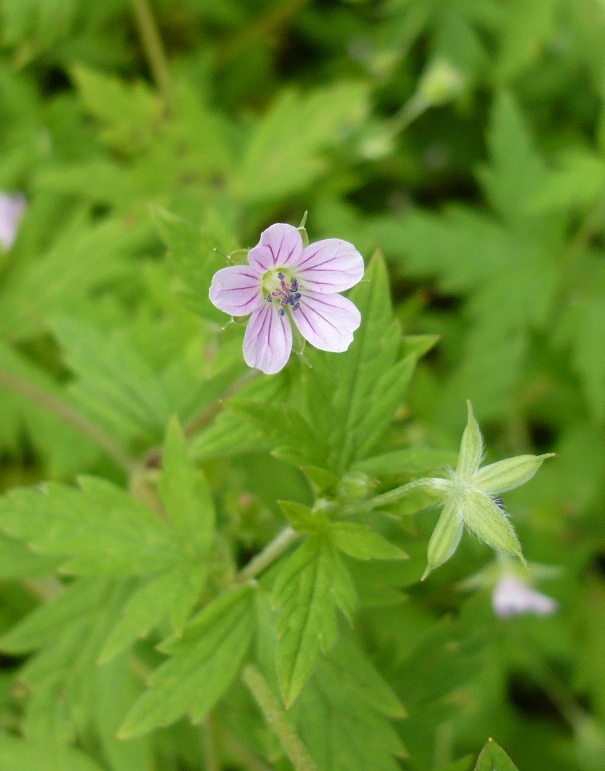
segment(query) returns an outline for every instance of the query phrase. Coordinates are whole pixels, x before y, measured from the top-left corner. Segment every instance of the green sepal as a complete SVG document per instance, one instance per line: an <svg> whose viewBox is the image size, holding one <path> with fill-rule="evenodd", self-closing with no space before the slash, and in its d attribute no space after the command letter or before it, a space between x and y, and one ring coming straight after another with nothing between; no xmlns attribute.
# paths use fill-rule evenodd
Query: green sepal
<svg viewBox="0 0 605 771"><path fill-rule="evenodd" d="M464 523L455 503L447 502L441 514L429 541L427 553L428 564L420 580L424 581L430 572L450 559L457 547L462 535Z"/></svg>
<svg viewBox="0 0 605 771"><path fill-rule="evenodd" d="M545 459L553 457L554 453L549 453L538 456L530 455L522 455L496 462L482 468L474 475L474 485L483 492L502 493L519 486L530 480L535 474Z"/></svg>
<svg viewBox="0 0 605 771"><path fill-rule="evenodd" d="M503 511L485 494L478 492L474 492L465 497L462 504L461 513L465 523L477 536L491 547L519 557L525 563L521 547L513 527Z"/></svg>
<svg viewBox="0 0 605 771"><path fill-rule="evenodd" d="M468 477L474 474L479 467L483 454L483 442L480 430L477 422L473 414L471 402L467 402L468 413L467 424L464 430L460 447L460 452L456 472L456 476Z"/></svg>

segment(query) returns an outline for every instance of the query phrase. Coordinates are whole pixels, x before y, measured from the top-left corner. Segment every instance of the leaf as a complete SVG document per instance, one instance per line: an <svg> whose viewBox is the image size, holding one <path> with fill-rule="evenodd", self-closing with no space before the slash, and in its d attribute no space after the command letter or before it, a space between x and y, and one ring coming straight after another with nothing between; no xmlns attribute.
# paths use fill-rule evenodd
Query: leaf
<svg viewBox="0 0 605 771"><path fill-rule="evenodd" d="M363 525L351 522L334 522L331 528L330 536L336 547L348 555L356 559L363 560L377 559L382 560L394 560L406 559L408 555L397 546L386 539L378 533Z"/></svg>
<svg viewBox="0 0 605 771"><path fill-rule="evenodd" d="M407 754L388 718L405 717L405 711L399 700L359 648L347 635L343 635L329 657L320 660L316 670L291 709L292 719L318 767L324 771L396 771L401 767L393 757Z"/></svg>
<svg viewBox="0 0 605 771"><path fill-rule="evenodd" d="M320 465L325 462L325 450L321 437L311 427L302 415L293 407L277 404L235 400L230 400L228 406L231 411L248 421L260 431L275 449L274 454L281 459L286 460L296 465L315 464Z"/></svg>
<svg viewBox="0 0 605 771"><path fill-rule="evenodd" d="M254 627L253 604L253 589L249 586L243 586L228 592L213 601L188 623L181 639L162 645L162 650L172 655L152 675L149 688L132 706L119 732L121 739L144 734L160 726L169 725L186 713L190 713L192 720L197 723L225 692L238 672L251 640Z"/></svg>
<svg viewBox="0 0 605 771"><path fill-rule="evenodd" d="M54 324L55 334L65 352L66 363L79 377L69 388L74 399L91 418L123 438L133 436L144 437L148 440L156 438L163 429L169 417L169 410L161 385L150 367L126 339L115 334L108 336L87 323L73 319L63 318Z"/></svg>
<svg viewBox="0 0 605 771"><path fill-rule="evenodd" d="M111 146L119 148L131 153L133 149L144 146L151 138L159 123L162 113L162 104L160 98L144 83L127 84L116 77L97 72L80 65L73 68L72 76L89 113L105 125L101 135L106 143Z"/></svg>
<svg viewBox="0 0 605 771"><path fill-rule="evenodd" d="M225 259L216 249L217 241L208 230L196 228L190 223L167 210L157 206L152 209L155 224L168 250L167 260L170 266L183 282L185 288L183 294L184 299L189 307L202 316L224 323L225 317L209 300L208 291L214 273L225 266Z"/></svg>
<svg viewBox="0 0 605 771"><path fill-rule="evenodd" d="M48 748L24 741L2 730L0 734L0 767L7 769L27 769L27 771L55 771L56 767L52 763L48 755ZM74 748L64 745L60 752L62 767L66 771L102 771L102 767L82 752Z"/></svg>
<svg viewBox="0 0 605 771"><path fill-rule="evenodd" d="M581 148L567 150L559 160L558 168L548 172L544 181L536 190L529 203L531 210L540 213L554 211L584 209L595 205L602 196L605 185L605 164L600 156Z"/></svg>
<svg viewBox="0 0 605 771"><path fill-rule="evenodd" d="M177 419L173 417L168 426L164 447L162 470L158 484L163 503L178 533L186 544L190 544L198 555L207 556L214 542L216 520L215 507L210 487L203 473L195 468L189 457L187 443Z"/></svg>
<svg viewBox="0 0 605 771"><path fill-rule="evenodd" d="M290 501L278 501L280 507L292 526L297 532L312 533L317 533L326 532L330 527L330 520L324 513L316 511L301 503Z"/></svg>
<svg viewBox="0 0 605 771"><path fill-rule="evenodd" d="M475 767L475 771L519 771L505 752L494 740L490 738L482 750L479 756Z"/></svg>
<svg viewBox="0 0 605 771"><path fill-rule="evenodd" d="M404 448L368 458L357 462L352 467L356 470L362 471L372 476L425 476L432 472L449 467L455 467L457 460L457 453L449 451L426 448Z"/></svg>
<svg viewBox="0 0 605 771"><path fill-rule="evenodd" d="M312 536L292 554L283 560L275 580L272 595L272 605L275 612L278 639L277 668L280 687L287 707L293 703L316 665L320 652L326 653L333 647L338 636L336 608L340 608L345 615L350 616L356 603L356 594L350 575L340 559L329 543L317 536Z"/></svg>
<svg viewBox="0 0 605 771"><path fill-rule="evenodd" d="M0 529L12 537L25 541L37 552L62 558L62 571L78 575L139 575L155 573L172 565L183 559L183 551L172 528L156 514L139 503L126 493L104 480L87 477L80 479L80 489L50 482L42 491L30 489L16 489L0 500Z"/></svg>
<svg viewBox="0 0 605 771"><path fill-rule="evenodd" d="M123 609L121 614L107 638L99 657L99 664L103 664L112 659L138 639L145 637L167 616L174 612L176 607L185 603L185 612L188 613L200 594L207 576L207 566L185 562L152 579L133 593ZM184 622L184 618L181 623L176 624L178 631Z"/></svg>
<svg viewBox="0 0 605 771"><path fill-rule="evenodd" d="M80 579L65 587L63 591L51 600L40 605L0 638L0 648L5 652L17 654L40 649L47 646L71 626L72 622L79 621L93 612L108 599L109 591L107 582L88 579Z"/></svg>
<svg viewBox="0 0 605 771"><path fill-rule="evenodd" d="M31 578L48 575L54 572L60 563L60 559L40 555L33 552L24 542L0 535L0 553L2 557L0 561L0 578L4 580L8 579Z"/></svg>
<svg viewBox="0 0 605 771"><path fill-rule="evenodd" d="M311 422L319 434L328 441L328 465L340 474L363 457L386 428L403 397L415 359L411 357L397 362L401 338L398 325L393 321L389 293L388 279L384 262L379 255L375 255L367 269L365 278L353 291L350 296L361 312L362 324L347 352L338 355L338 363L328 354L313 356L313 369L305 372L307 408ZM375 399L378 392L381 399Z"/></svg>
<svg viewBox="0 0 605 771"><path fill-rule="evenodd" d="M238 200L251 203L283 197L306 186L322 173L326 165L319 152L339 141L350 131L362 122L368 109L368 91L366 85L346 82L319 89L302 96L293 91L284 91L276 102L261 119L252 134L233 185L233 193Z"/></svg>
<svg viewBox="0 0 605 771"><path fill-rule="evenodd" d="M521 113L512 96L501 93L496 96L492 109L488 139L491 160L489 168L483 168L479 174L480 181L493 207L505 220L514 225L521 225L532 219L533 215L528 215L528 205L545 179L546 170L542 161L534 149L533 144Z"/></svg>

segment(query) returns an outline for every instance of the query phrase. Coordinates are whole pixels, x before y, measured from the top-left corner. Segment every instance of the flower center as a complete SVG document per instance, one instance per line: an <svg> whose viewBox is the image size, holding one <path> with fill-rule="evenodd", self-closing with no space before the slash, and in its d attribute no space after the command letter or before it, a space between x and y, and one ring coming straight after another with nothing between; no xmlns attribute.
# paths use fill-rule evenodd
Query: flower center
<svg viewBox="0 0 605 771"><path fill-rule="evenodd" d="M299 292L299 287L298 280L294 277L287 276L283 270L278 268L270 270L264 275L262 280L263 292L268 302L278 302L278 315L284 316L286 311L286 306L289 305L293 311L297 310L300 306L301 295Z"/></svg>

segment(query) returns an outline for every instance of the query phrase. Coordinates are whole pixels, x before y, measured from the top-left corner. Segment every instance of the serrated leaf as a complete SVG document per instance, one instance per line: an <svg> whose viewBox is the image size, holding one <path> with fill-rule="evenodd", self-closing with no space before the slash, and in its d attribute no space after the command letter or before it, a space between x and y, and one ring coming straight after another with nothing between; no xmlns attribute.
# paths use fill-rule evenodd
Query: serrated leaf
<svg viewBox="0 0 605 771"><path fill-rule="evenodd" d="M399 700L365 656L347 635L343 635L337 645L328 657L320 660L316 670L291 709L292 718L317 765L323 771L365 771L370 768L374 771L397 771L400 767L394 756L406 756L406 751L388 719L405 717L405 711Z"/></svg>
<svg viewBox="0 0 605 771"><path fill-rule="evenodd" d="M173 655L152 674L149 688L133 705L119 731L119 736L125 738L142 735L160 726L167 726L188 712L194 722L199 721L227 689L236 675L249 646L254 628L253 589L247 585L231 591L216 599L188 624L181 639L161 648Z"/></svg>
<svg viewBox="0 0 605 771"><path fill-rule="evenodd" d="M195 227L190 223L167 210L157 206L153 210L154 222L168 250L167 260L170 266L183 282L185 287L184 297L189 307L205 317L224 323L225 316L209 301L208 292L213 274L225 266L225 258L216 250L217 242L210 232Z"/></svg>
<svg viewBox="0 0 605 771"><path fill-rule="evenodd" d="M207 576L207 566L188 563L176 566L157 577L152 579L134 592L124 607L121 615L113 627L104 645L99 657L100 665L111 660L139 638L145 637L167 616L173 614L176 607L185 603L184 611L188 612L200 593Z"/></svg>
<svg viewBox="0 0 605 771"><path fill-rule="evenodd" d="M310 533L319 533L327 531L330 526L330 522L327 516L321 512L314 511L309 507L301 503L290 501L278 501L281 509L294 529L299 532Z"/></svg>
<svg viewBox="0 0 605 771"><path fill-rule="evenodd" d="M329 355L313 356L313 369L305 372L307 408L312 424L328 444L328 461L331 468L340 474L362 457L386 428L402 399L413 364L412 359L397 363L401 337L397 323L393 322L386 265L379 255L375 255L368 266L364 280L349 295L361 312L362 324L347 352L338 355L338 363Z"/></svg>
<svg viewBox="0 0 605 771"><path fill-rule="evenodd" d="M409 556L400 548L386 539L378 533L363 525L351 522L337 522L332 524L330 536L336 547L351 557L361 560L380 559L378 560L405 559Z"/></svg>
<svg viewBox="0 0 605 771"><path fill-rule="evenodd" d="M558 168L548 173L543 183L538 186L529 203L530 209L538 213L554 211L583 209L595 205L603 193L605 186L605 164L600 156L580 148L566 151L564 155L560 158Z"/></svg>
<svg viewBox="0 0 605 771"><path fill-rule="evenodd" d="M275 103L261 119L252 134L234 182L233 192L237 199L248 203L283 197L307 185L323 171L326 165L320 155L320 151L337 142L349 131L363 120L367 111L367 87L363 84L340 83L303 95L285 90Z"/></svg>
<svg viewBox="0 0 605 771"><path fill-rule="evenodd" d="M475 767L475 771L519 771L515 765L504 751L494 740L490 738L482 750L479 756Z"/></svg>
<svg viewBox="0 0 605 771"><path fill-rule="evenodd" d="M272 604L275 612L278 639L277 668L280 687L287 707L293 703L316 665L320 653L329 651L336 641L338 634L336 611L337 606L348 616L352 612L356 599L356 593L349 573L329 543L317 536L312 536L292 554L283 561L276 577L272 595Z"/></svg>
<svg viewBox="0 0 605 771"><path fill-rule="evenodd" d="M231 411L248 421L260 431L275 449L275 454L297 465L303 465L307 463L315 463L321 465L325 460L325 454L324 443L319 435L295 408L279 404L234 400L230 400L228 406Z"/></svg>
<svg viewBox="0 0 605 771"><path fill-rule="evenodd" d="M427 476L429 472L450 467L455 467L457 460L457 453L449 451L426 448L404 448L368 458L355 463L353 468L378 477L387 476L417 476L422 475Z"/></svg>
<svg viewBox="0 0 605 771"><path fill-rule="evenodd" d="M115 334L109 337L88 323L73 319L63 318L54 323L54 331L64 351L67 364L78 375L78 379L70 385L70 390L74 399L91 418L121 437L142 436L149 440L157 437L169 418L169 409L160 382L144 359L126 339Z"/></svg>
<svg viewBox="0 0 605 771"><path fill-rule="evenodd" d="M0 734L0 767L7 769L27 769L27 771L53 771L57 766L50 765L51 761L48 755L48 747L24 741L3 731ZM66 771L102 771L102 767L82 752L65 744L60 750L59 755L61 759L62 767Z"/></svg>
<svg viewBox="0 0 605 771"><path fill-rule="evenodd" d="M207 556L214 542L216 518L214 502L210 488L204 474L194 466L189 457L187 442L177 419L173 417L168 426L164 447L162 472L158 484L163 503L177 531L185 543L190 543L200 556Z"/></svg>
<svg viewBox="0 0 605 771"><path fill-rule="evenodd" d="M80 479L81 490L57 483L48 483L43 492L30 489L16 489L0 500L0 529L11 536L28 542L34 550L43 554L62 557L62 571L78 575L140 575L157 572L183 559L183 550L172 528L156 514L139 503L122 490L103 480L89 477Z"/></svg>
<svg viewBox="0 0 605 771"><path fill-rule="evenodd" d="M3 651L11 653L21 653L45 647L62 634L75 621L79 621L107 601L109 590L106 582L87 579L80 579L65 587L63 591L51 600L40 605L21 621L0 638L0 647Z"/></svg>

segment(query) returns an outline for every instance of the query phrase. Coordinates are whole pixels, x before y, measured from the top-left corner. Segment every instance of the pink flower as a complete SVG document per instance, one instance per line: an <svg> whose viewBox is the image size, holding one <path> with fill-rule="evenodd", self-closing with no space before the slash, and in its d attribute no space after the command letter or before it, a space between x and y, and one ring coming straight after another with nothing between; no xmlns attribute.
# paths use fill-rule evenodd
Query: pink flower
<svg viewBox="0 0 605 771"><path fill-rule="evenodd" d="M7 250L11 248L16 238L19 223L25 210L26 203L24 198L21 194L12 195L4 193L0 193L0 245Z"/></svg>
<svg viewBox="0 0 605 771"><path fill-rule="evenodd" d="M210 299L217 308L234 316L251 315L245 334L243 350L246 363L268 374L277 373L287 364L292 348L292 320L305 340L319 349L334 352L345 352L353 340L353 333L360 325L361 315L353 303L339 294L358 283L364 274L363 259L353 245L343 240L333 238L319 241L304 248L300 232L292 225L277 223L263 231L259 242L248 254L248 265L238 265L219 270L214 276L209 293Z"/></svg>
<svg viewBox="0 0 605 771"><path fill-rule="evenodd" d="M529 585L515 576L505 572L500 578L494 589L492 596L492 605L497 616L502 617L527 613L538 615L549 615L555 612L559 604L552 598L539 592Z"/></svg>

